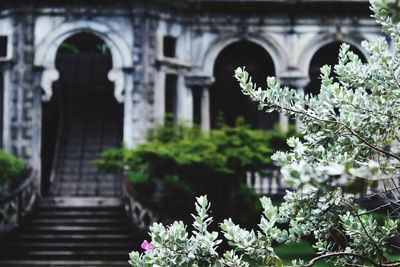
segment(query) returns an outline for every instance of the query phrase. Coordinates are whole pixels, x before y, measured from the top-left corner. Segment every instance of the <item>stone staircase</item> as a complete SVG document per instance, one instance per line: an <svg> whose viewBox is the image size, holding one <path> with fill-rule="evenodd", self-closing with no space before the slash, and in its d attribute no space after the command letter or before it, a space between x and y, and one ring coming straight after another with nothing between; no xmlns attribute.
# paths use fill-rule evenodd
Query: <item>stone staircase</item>
<svg viewBox="0 0 400 267"><path fill-rule="evenodd" d="M50 192L51 196L77 196L81 197L85 196L90 197L100 196L105 197L118 197L122 195L122 181L120 173L105 173L99 170L95 163L102 151L120 146L122 141L122 128L119 120L115 119L119 117L117 114L121 106L113 100L113 96L107 95L111 92L96 91L97 101L90 101L90 95L82 95L74 101L75 106L69 108L64 119L63 131L60 137L59 148L56 152L53 179L51 183Z"/></svg>
<svg viewBox="0 0 400 267"><path fill-rule="evenodd" d="M135 229L128 219L123 208L122 200L118 198L78 198L50 198L40 199L31 215L26 219L21 227L5 236L0 236L0 266L4 267L45 266L86 266L99 267L103 266L112 267L128 267L129 251L140 249L140 243L143 238Z"/></svg>

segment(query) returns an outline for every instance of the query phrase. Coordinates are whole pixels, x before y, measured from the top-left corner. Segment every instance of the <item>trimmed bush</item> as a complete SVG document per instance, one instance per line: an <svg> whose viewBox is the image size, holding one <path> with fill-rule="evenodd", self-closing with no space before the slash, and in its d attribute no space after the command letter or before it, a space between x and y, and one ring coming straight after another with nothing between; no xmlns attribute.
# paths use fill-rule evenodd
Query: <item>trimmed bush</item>
<svg viewBox="0 0 400 267"><path fill-rule="evenodd" d="M173 217L180 214L173 214L171 204L175 203L174 210L187 209L191 208L191 200L196 196L205 194L216 203L222 203L215 207L216 217L223 216L232 216L244 223L256 213L260 211L260 207L257 194L245 185L246 171L261 171L272 165L270 157L277 149L284 150L288 149L284 139L295 132L286 133L277 128L273 131L264 131L251 129L248 125L244 124L242 119L238 119L236 126L232 127L224 125L208 134L203 133L198 127L189 128L182 125L175 125L167 120L165 126L156 127L148 136L148 142L139 146L132 150L122 148L105 151L98 162L102 168L109 171L126 169L128 178L142 194L157 203L160 210L166 210L165 217Z"/></svg>

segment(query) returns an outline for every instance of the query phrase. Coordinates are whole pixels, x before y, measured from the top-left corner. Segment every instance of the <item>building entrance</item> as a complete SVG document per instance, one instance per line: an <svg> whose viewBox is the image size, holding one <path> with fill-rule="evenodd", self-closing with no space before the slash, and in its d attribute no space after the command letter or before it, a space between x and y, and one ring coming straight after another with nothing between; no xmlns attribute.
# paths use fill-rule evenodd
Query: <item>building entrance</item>
<svg viewBox="0 0 400 267"><path fill-rule="evenodd" d="M122 139L123 115L123 106L117 102L113 94L113 85L106 77L112 66L112 58L109 50L102 40L94 35L86 33L81 33L68 38L59 48L56 59L56 67L60 74L60 79L54 84L52 100L42 105L42 169L44 192L54 196L108 196L113 197L121 195L121 174L106 174L99 171L95 164L100 152L106 149L121 145Z"/></svg>

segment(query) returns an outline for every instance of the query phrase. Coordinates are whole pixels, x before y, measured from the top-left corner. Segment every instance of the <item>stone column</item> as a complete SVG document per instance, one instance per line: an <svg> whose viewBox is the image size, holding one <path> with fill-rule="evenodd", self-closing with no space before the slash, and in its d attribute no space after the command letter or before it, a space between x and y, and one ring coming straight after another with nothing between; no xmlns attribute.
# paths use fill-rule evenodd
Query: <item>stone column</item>
<svg viewBox="0 0 400 267"><path fill-rule="evenodd" d="M210 107L210 101L209 90L209 86L205 86L202 88L201 101L201 127L204 132L209 132L211 127Z"/></svg>
<svg viewBox="0 0 400 267"><path fill-rule="evenodd" d="M164 70L160 69L156 74L154 94L154 111L155 123L157 124L161 124L164 122L165 112L165 96L166 98L165 89L166 74Z"/></svg>
<svg viewBox="0 0 400 267"><path fill-rule="evenodd" d="M302 131L302 127L303 125L296 117L295 124L296 130L297 132L301 132ZM305 91L305 87L298 87L296 88L298 93L300 93L304 95Z"/></svg>
<svg viewBox="0 0 400 267"><path fill-rule="evenodd" d="M192 93L192 90L201 89L200 104L200 124L203 131L209 132L211 127L210 104L210 98L209 89L213 82L213 77L203 76L186 76L185 79L187 87L190 87ZM192 95L191 118L193 123L193 93Z"/></svg>
<svg viewBox="0 0 400 267"><path fill-rule="evenodd" d="M193 122L193 99L192 90L191 88L186 86L185 80L184 76L180 74L178 77L177 88L177 120L190 126Z"/></svg>
<svg viewBox="0 0 400 267"><path fill-rule="evenodd" d="M7 68L3 73L3 106L3 134L3 140L2 146L5 151L10 152L11 152L11 143L10 122L10 112L12 112L10 92L11 91L10 72Z"/></svg>
<svg viewBox="0 0 400 267"><path fill-rule="evenodd" d="M134 124L137 123L134 119L134 114L137 113L136 109L138 108L133 101L133 89L134 84L133 79L132 70L126 70L124 75L125 81L124 107L123 130L123 141L125 146L129 148L133 148L137 143L140 134L138 132L139 129L136 129Z"/></svg>
<svg viewBox="0 0 400 267"><path fill-rule="evenodd" d="M279 115L279 124L281 129L286 132L289 130L289 118L285 115L281 113Z"/></svg>

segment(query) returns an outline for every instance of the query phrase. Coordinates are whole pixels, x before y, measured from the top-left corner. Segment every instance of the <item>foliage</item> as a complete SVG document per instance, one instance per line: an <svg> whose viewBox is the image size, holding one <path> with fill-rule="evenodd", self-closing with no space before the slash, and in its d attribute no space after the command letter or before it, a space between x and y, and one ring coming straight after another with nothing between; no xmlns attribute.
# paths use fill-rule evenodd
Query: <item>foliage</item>
<svg viewBox="0 0 400 267"><path fill-rule="evenodd" d="M267 78L267 90L263 90L252 83L248 73L242 67L236 70L235 75L243 92L259 103L260 107L268 112L278 111L290 116L296 116L303 125L304 139L290 138L287 143L292 147L291 152L276 152L272 158L282 166L282 171L287 181L298 191L288 192L280 206L273 205L271 199L261 198L263 213L257 230L247 230L234 223L232 219L227 219L220 224L223 237L228 241L231 251L214 254L222 239L218 234L198 231L199 225L195 226L195 230L190 236L182 222L177 222L167 227L157 224L150 229L153 249L141 254L133 251L130 255L131 266L281 266L282 262L273 248L280 243L291 243L306 238L312 241L318 255L308 262L299 260L292 263L296 266L311 266L320 261L328 261L339 266L400 266L400 261L391 262L389 255L393 240L399 240L398 223L398 210L399 200L394 195L400 192L396 182L400 176L400 27L398 22L399 0L374 0L371 8L377 21L394 43L391 50L385 38L381 38L374 42L363 42L363 46L370 53L369 62L364 64L345 44L341 47L338 65L333 67L338 80L332 78L330 66L324 66L321 70L321 93L317 96L303 95L278 83L275 78ZM209 207L205 197L197 198L197 214L193 218L205 228L209 223L200 221L199 216L205 217ZM374 197L384 202L377 209L363 210L359 204L366 200L371 201ZM384 209L388 212L384 218L375 219L374 213ZM393 184L395 188L387 189L388 184ZM374 187L379 191L371 192Z"/></svg>
<svg viewBox="0 0 400 267"><path fill-rule="evenodd" d="M240 118L235 127L223 126L206 134L196 127L187 127L167 121L166 125L157 127L149 134L147 143L140 145L134 149L115 149L104 152L99 165L108 170L125 168L130 181L143 192L147 192L156 197L163 197L159 204L173 202L190 203L195 196L208 194L209 198L218 203L215 207L216 216L235 216L243 222L260 210L257 194L245 185L246 171L259 171L271 166L271 156L274 151L271 147L282 149L288 148L284 141L289 135L294 133L293 129L288 133L277 128L270 132L250 129ZM157 190L157 180L163 181L165 189L161 196Z"/></svg>
<svg viewBox="0 0 400 267"><path fill-rule="evenodd" d="M316 192L304 194L289 192L280 206L274 206L269 198L261 198L263 213L257 230L246 230L234 223L231 219L227 219L220 225L223 237L227 240L231 249L219 257L217 249L222 240L217 232L209 232L207 228L213 220L208 214L210 206L206 197L197 197L196 210L197 214L193 216L194 222L191 236L182 222L175 222L167 227L157 223L150 228L151 243L152 247L143 254L136 252L130 253L130 264L135 267L150 266L239 266L282 266L282 261L275 252L274 244L298 242L304 237L311 236L316 239L314 247L320 254L332 256L331 261L341 266L353 266L367 262L377 266L385 266L377 263L387 261L389 256L387 251L388 239L396 234L397 222L389 218L382 224L378 224L372 216L354 207L352 199L342 194L342 190L338 189L327 194ZM305 265L302 261L297 261L293 264Z"/></svg>
<svg viewBox="0 0 400 267"><path fill-rule="evenodd" d="M369 63L362 63L358 56L349 50L349 45L343 43L339 55L339 64L334 67L338 82L331 77L331 67L325 65L321 70L321 91L318 96L302 95L294 90L280 85L275 78L269 77L267 81L267 90L263 90L252 83L248 73L239 67L235 72L235 77L239 81L243 92L259 103L260 107L268 112L276 110L286 114L296 116L304 126L304 141L294 138L289 139L288 143L293 149L289 152L278 152L272 158L283 167L283 173L287 181L295 188L308 189L322 189L328 191L337 186L342 186L351 191L355 185L364 192L369 187L374 185L373 180L378 177L398 175L400 158L398 142L400 141L400 37L399 24L393 24L388 12L380 6L373 5L372 8L379 23L381 23L386 34L390 35L394 43L395 51L391 53L388 42L383 37L372 43L364 41L362 45L370 53Z"/></svg>
<svg viewBox="0 0 400 267"><path fill-rule="evenodd" d="M5 182L15 180L21 177L22 174L24 169L24 165L23 161L8 153L2 150L0 150L0 182Z"/></svg>

